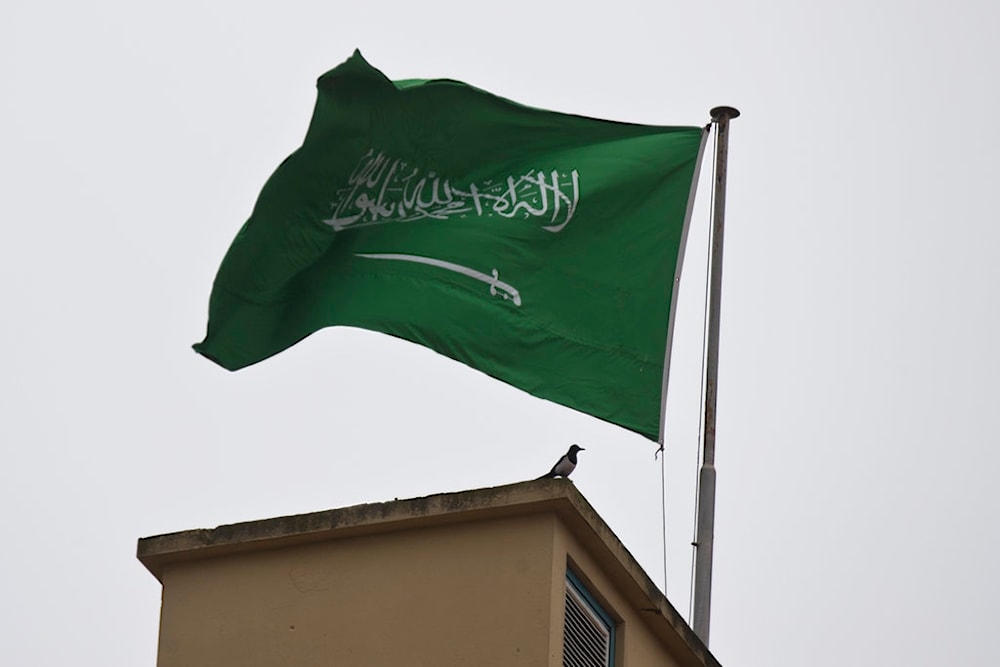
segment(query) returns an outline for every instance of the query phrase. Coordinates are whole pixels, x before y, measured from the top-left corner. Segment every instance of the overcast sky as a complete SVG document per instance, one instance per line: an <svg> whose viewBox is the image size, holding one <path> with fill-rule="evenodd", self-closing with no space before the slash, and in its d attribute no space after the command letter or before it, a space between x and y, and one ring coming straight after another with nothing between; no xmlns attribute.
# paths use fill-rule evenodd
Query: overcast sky
<svg viewBox="0 0 1000 667"><path fill-rule="evenodd" d="M659 464L651 441L516 390L413 344L354 329L328 329L260 365L229 374L189 349L204 333L210 287L221 258L274 167L301 143L315 100L315 79L358 49L392 79L452 77L532 106L635 123L701 125L714 105L733 104L744 114L732 123L720 362L717 533L711 648L725 666L1000 665L994 625L1000 619L998 437L1000 229L995 211L1000 10L995 2L902 0L543 3L401 2L88 2L7 0L0 14L0 294L4 308L0 328L0 496L6 509L0 563L0 663L16 665L155 665L160 585L133 556L139 536L513 482L543 473L572 441L586 446L574 482L657 582L663 579ZM699 412L701 329L710 166L707 159L682 280L667 416L668 598L687 616Z"/></svg>

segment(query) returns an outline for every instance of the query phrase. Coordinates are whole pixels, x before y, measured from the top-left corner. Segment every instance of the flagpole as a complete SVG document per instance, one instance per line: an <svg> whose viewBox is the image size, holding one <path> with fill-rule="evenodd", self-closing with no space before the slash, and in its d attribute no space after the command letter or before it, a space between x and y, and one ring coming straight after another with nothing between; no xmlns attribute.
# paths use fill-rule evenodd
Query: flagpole
<svg viewBox="0 0 1000 667"><path fill-rule="evenodd" d="M716 162L715 166L712 238L710 256L710 283L706 361L703 458L699 476L699 485L694 592L693 630L707 647L709 640L716 484L715 457L716 416L721 289L728 147L728 124L730 119L738 117L741 113L733 107L720 106L712 109L710 113L716 128Z"/></svg>

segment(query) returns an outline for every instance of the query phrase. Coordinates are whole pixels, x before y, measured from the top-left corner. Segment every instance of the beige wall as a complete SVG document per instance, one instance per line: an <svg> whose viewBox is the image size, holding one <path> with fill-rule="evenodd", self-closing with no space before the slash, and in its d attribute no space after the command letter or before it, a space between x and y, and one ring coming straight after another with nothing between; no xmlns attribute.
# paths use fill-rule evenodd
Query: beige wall
<svg viewBox="0 0 1000 667"><path fill-rule="evenodd" d="M644 612L638 611L632 602L626 599L617 587L584 547L562 523L556 522L553 545L553 576L564 576L567 562L608 614L618 620L616 635L616 667L645 666L676 667L681 664L665 652L664 646L642 616ZM552 639L558 638L557 648L561 646L563 627L563 613L558 613L551 634ZM564 590L557 586L553 590L553 603L562 612Z"/></svg>
<svg viewBox="0 0 1000 667"><path fill-rule="evenodd" d="M467 667L561 667L566 569L568 562L609 613L617 619L616 667L720 667L718 663L572 483L561 480L541 480L485 489L373 504L162 535L139 540L137 556L164 585L158 667L390 666Z"/></svg>
<svg viewBox="0 0 1000 667"><path fill-rule="evenodd" d="M158 667L316 665L361 666L545 666L560 664L561 624L557 639L551 630L553 614L553 584L553 536L556 520L552 515L532 515L349 538L177 564L165 570ZM556 610L561 623L562 597Z"/></svg>

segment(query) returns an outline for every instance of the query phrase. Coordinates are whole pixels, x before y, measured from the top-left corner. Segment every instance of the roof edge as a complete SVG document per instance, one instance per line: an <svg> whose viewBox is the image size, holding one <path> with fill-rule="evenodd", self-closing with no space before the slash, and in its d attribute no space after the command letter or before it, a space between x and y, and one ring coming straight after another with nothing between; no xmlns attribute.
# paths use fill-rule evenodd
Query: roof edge
<svg viewBox="0 0 1000 667"><path fill-rule="evenodd" d="M599 560L619 586L640 603L639 608L654 617L647 619L654 626L662 622L672 628L674 637L678 637L701 665L719 667L718 662L606 523L570 480L544 479L493 487L407 499L356 505L343 508L218 526L213 529L194 529L138 539L137 557L161 583L164 570L180 563L250 551L256 551L392 531L545 512L553 512Z"/></svg>

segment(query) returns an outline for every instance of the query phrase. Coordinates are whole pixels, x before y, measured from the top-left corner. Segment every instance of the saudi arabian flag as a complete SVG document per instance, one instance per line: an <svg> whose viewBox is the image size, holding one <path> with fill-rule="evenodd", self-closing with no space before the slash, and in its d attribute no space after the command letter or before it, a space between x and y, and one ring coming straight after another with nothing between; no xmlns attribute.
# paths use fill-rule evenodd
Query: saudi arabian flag
<svg viewBox="0 0 1000 667"><path fill-rule="evenodd" d="M529 108L453 80L390 81L357 53L318 80L318 100L304 142L267 180L251 215L226 253L211 291L207 337L193 348L227 369L236 370L268 358L322 328L337 325L361 327L416 342L521 389L657 439L669 321L704 132L700 127L657 127L605 121Z"/></svg>

